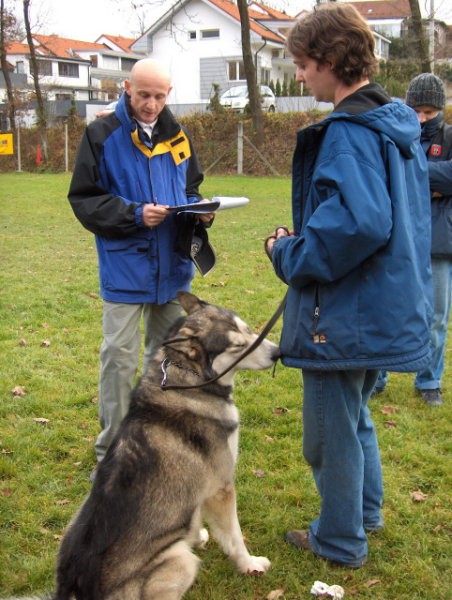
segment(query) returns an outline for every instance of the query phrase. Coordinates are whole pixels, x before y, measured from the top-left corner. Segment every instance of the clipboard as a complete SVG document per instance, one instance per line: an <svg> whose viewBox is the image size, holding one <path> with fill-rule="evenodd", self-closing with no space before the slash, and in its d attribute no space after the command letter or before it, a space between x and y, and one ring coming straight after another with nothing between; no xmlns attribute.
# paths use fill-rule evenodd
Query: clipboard
<svg viewBox="0 0 452 600"><path fill-rule="evenodd" d="M226 209L234 208L243 206L249 203L249 198L243 197L215 196L208 202L200 202L166 208L169 212L179 214L185 212L195 214L204 214Z"/></svg>
<svg viewBox="0 0 452 600"><path fill-rule="evenodd" d="M170 213L174 213L179 214L185 212L195 214L204 214L214 212L221 206L219 201L202 202L201 204L200 202L166 208Z"/></svg>

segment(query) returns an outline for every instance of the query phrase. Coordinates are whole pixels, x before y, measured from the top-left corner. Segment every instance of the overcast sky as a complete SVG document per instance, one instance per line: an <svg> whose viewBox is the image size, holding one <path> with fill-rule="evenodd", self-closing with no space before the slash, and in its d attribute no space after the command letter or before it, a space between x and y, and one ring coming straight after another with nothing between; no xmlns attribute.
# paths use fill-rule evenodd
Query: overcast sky
<svg viewBox="0 0 452 600"><path fill-rule="evenodd" d="M46 34L54 33L62 37L66 37L80 40L93 41L104 33L135 38L140 34L140 21L139 16L143 16L143 11L135 11L131 8L133 0L31 0L33 30L39 29L39 33ZM145 28L149 27L155 19L162 15L176 0L134 0L135 5L146 1L148 5L146 12ZM292 16L303 9L309 9L315 4L315 0L267 0L268 5L285 11ZM449 0L420 0L421 9L424 14L428 14L432 1L439 15L448 23L452 23L452 11ZM21 6L22 2L14 2L15 5Z"/></svg>
<svg viewBox="0 0 452 600"><path fill-rule="evenodd" d="M140 21L138 17L143 15L143 11L135 11L131 8L132 0L31 0L33 24L39 23L40 33L47 34L54 33L64 37L89 41L93 41L103 33L128 37L137 37L140 32ZM145 28L149 27L155 19L164 13L177 0L145 0L149 6L146 11ZM270 0L268 5L285 11L290 15L294 15L304 8L310 8L316 0ZM135 4L142 3L144 0L135 0Z"/></svg>

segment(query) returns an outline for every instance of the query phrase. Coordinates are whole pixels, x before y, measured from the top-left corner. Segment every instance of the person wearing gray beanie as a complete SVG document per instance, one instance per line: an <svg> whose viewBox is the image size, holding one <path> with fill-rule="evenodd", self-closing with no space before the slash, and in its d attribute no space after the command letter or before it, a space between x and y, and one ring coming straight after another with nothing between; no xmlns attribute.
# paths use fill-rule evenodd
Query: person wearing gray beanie
<svg viewBox="0 0 452 600"><path fill-rule="evenodd" d="M429 366L416 374L414 385L416 390L427 405L434 407L441 406L444 402L441 392L441 381L443 376L447 331L450 312L452 287L452 125L446 124L443 119L443 110L445 106L445 89L441 79L430 73L422 73L414 78L409 85L406 96L406 102L417 114L421 127L421 143L428 160L431 201L432 234L431 263L434 290L433 305L433 317L431 323L431 360ZM383 392L389 377L387 371L381 371L374 389L373 395Z"/></svg>
<svg viewBox="0 0 452 600"><path fill-rule="evenodd" d="M440 110L444 109L446 101L444 84L440 78L431 73L423 73L413 78L409 85L406 96L406 104L411 107L426 106L430 106Z"/></svg>

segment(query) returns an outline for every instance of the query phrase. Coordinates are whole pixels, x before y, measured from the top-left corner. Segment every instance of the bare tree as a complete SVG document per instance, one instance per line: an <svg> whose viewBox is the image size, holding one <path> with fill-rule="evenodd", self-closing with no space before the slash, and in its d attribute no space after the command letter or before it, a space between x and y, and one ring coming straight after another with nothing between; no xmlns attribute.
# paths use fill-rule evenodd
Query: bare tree
<svg viewBox="0 0 452 600"><path fill-rule="evenodd" d="M12 82L7 60L7 50L8 42L19 37L20 29L18 25L17 20L13 14L7 10L4 4L4 0L0 0L0 63L6 86L8 106L8 113L11 129L15 133L16 125L16 108Z"/></svg>
<svg viewBox="0 0 452 600"><path fill-rule="evenodd" d="M47 116L42 92L39 79L39 70L30 22L30 8L31 0L23 0L23 5L24 23L26 32L26 36L30 54L30 69L33 81L37 104L37 125L41 132L44 154L46 157L46 150L47 146L46 141Z"/></svg>
<svg viewBox="0 0 452 600"><path fill-rule="evenodd" d="M260 99L260 95L258 91L256 69L253 58L250 36L250 25L247 0L237 0L237 4L240 16L241 26L241 31L242 51L244 67L248 90L250 111L252 117L253 127L256 137L256 144L259 145L263 140L263 119Z"/></svg>
<svg viewBox="0 0 452 600"><path fill-rule="evenodd" d="M412 17L412 26L418 49L421 65L422 72L431 72L432 65L431 64L429 54L428 40L425 34L422 23L422 18L418 0L409 0Z"/></svg>

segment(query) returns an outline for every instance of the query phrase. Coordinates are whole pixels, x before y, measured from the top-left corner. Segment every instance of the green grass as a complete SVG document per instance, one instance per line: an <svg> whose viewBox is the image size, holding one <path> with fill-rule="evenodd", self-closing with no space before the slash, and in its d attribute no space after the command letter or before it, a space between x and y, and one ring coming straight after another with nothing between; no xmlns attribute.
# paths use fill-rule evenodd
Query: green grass
<svg viewBox="0 0 452 600"><path fill-rule="evenodd" d="M2 317L0 325L0 596L43 593L53 588L55 557L63 530L89 490L88 476L94 464L93 442L98 432L97 405L98 352L101 341L101 301L98 295L97 262L93 237L77 223L66 199L69 175L0 174L0 308ZM190 600L264 600L272 590L285 589L285 600L310 598L310 587L316 579L344 586L347 597L380 600L445 600L450 598L450 461L452 373L449 351L444 386L445 406L436 410L426 407L414 395L412 374L392 374L387 390L371 403L379 436L385 480L385 530L370 536L370 555L366 567L358 571L336 568L313 556L303 554L284 543L283 536L287 529L304 526L317 515L319 502L310 471L301 454L301 399L299 371L277 367L275 378L270 371L238 374L235 396L242 417L241 450L237 476L239 516L252 553L269 556L273 568L261 578L239 576L212 542L201 554L203 561L196 583L186 597ZM263 251L263 240L278 224L290 224L290 184L289 179L240 177L208 177L202 188L203 195L245 195L252 199L247 207L219 213L209 236L217 253L217 268L205 278L196 276L192 290L205 300L234 309L258 331L268 320L283 296L284 286L277 280ZM423 502L413 502L410 493L419 489L428 496ZM281 325L279 321L269 337L277 342ZM15 386L25 387L25 396L13 396ZM386 415L388 405L396 410Z"/></svg>

